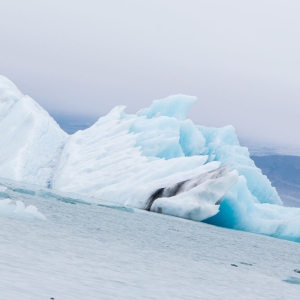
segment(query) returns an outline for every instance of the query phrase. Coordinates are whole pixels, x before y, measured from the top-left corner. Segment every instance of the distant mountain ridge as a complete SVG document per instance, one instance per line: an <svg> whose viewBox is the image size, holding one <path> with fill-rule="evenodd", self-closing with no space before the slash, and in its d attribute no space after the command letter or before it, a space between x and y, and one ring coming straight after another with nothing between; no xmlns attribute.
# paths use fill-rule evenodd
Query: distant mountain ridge
<svg viewBox="0 0 300 300"><path fill-rule="evenodd" d="M295 206L300 207L300 156L274 155L270 155L268 156L251 156L257 166L262 170L263 174L267 176L277 190L285 206Z"/></svg>
<svg viewBox="0 0 300 300"><path fill-rule="evenodd" d="M79 130L84 130L92 126L98 119L98 118L93 116L77 115L69 115L64 113L60 113L54 112L49 114L51 114L51 115L65 132L69 134L73 134Z"/></svg>
<svg viewBox="0 0 300 300"><path fill-rule="evenodd" d="M289 145L275 144L267 144L256 141L248 140L249 139L243 137L239 137L239 141L241 145L247 147L249 151L251 156L271 156L275 155L284 156L300 156L300 148L296 146Z"/></svg>

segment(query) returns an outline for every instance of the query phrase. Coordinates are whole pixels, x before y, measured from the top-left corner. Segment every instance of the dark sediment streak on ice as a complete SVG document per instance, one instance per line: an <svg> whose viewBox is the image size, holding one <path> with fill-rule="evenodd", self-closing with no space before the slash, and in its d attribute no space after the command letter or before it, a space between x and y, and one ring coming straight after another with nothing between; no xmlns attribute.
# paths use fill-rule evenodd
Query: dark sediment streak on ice
<svg viewBox="0 0 300 300"><path fill-rule="evenodd" d="M175 184L168 187L162 188L160 188L153 193L149 198L146 203L145 210L150 211L153 204L156 199L164 197L172 197L178 194L189 191L191 189L201 184L210 179L215 179L226 175L229 171L229 166L224 166L222 167L217 169L200 175L184 181Z"/></svg>

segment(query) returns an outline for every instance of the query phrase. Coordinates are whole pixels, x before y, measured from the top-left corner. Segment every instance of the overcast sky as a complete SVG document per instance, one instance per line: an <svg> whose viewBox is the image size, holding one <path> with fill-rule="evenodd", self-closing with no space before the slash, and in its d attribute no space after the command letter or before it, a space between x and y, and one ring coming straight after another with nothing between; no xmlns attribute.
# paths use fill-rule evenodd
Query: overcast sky
<svg viewBox="0 0 300 300"><path fill-rule="evenodd" d="M76 114L104 115L116 105L122 104L127 105L127 112L132 113L148 105L155 99L160 99L173 94L195 95L199 99L188 116L197 124L212 126L234 125L240 137L264 145L273 145L300 149L300 1L276 0L243 1L185 0L137 0L133 1L69 0L2 0L0 4L0 73L13 81L23 93L28 94L49 111Z"/></svg>

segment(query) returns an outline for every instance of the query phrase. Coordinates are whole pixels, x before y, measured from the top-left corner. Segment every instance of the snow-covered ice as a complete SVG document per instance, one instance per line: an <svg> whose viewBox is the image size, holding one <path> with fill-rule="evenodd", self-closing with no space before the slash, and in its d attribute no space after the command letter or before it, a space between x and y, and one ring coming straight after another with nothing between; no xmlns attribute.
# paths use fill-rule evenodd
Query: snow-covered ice
<svg viewBox="0 0 300 300"><path fill-rule="evenodd" d="M41 106L28 96L24 96L11 81L0 75L0 172L0 176L14 180L25 182L38 184L46 186L50 183L53 169L62 147L67 138L67 134L63 132L57 124Z"/></svg>

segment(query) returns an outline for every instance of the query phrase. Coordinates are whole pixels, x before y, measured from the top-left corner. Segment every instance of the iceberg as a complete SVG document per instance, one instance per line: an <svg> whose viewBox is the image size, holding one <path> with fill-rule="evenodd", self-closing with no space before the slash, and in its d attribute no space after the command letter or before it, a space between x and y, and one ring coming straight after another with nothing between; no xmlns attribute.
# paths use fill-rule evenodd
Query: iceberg
<svg viewBox="0 0 300 300"><path fill-rule="evenodd" d="M29 97L22 94L13 83L4 77L0 77L0 134L2 138L0 166L0 177L27 183L32 183L57 190L109 202L118 207L131 207L175 216L225 227L254 232L299 241L300 235L300 209L283 207L276 190L251 159L247 148L241 147L233 127L213 128L196 125L185 116L197 98L191 96L177 95L154 101L150 107L141 110L135 114L126 114L124 106L116 106L106 116L102 117L91 127L71 135L64 133L48 113Z"/></svg>

